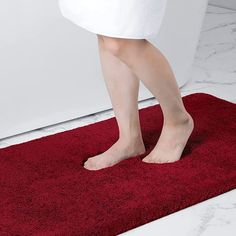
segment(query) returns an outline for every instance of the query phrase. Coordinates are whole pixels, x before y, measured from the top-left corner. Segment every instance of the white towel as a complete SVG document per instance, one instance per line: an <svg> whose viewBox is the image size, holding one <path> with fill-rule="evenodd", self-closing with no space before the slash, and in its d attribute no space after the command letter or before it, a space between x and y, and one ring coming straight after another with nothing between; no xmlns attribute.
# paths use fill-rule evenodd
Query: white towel
<svg viewBox="0 0 236 236"><path fill-rule="evenodd" d="M62 15L69 20L79 26L87 30L97 34L113 37L122 38L140 39L156 37L159 31L164 16L167 3L167 0L59 0L59 5Z"/></svg>

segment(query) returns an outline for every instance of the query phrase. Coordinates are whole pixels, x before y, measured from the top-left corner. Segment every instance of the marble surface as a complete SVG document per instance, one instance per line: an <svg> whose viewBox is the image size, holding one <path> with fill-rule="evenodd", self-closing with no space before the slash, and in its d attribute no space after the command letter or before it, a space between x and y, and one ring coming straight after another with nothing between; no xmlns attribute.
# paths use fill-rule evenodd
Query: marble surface
<svg viewBox="0 0 236 236"><path fill-rule="evenodd" d="M182 96L198 92L208 93L234 103L236 103L236 11L217 7L209 5L206 14L203 24L200 39L192 69L191 76L187 84L180 88ZM128 231L119 235L155 235L170 236L174 235L189 236L219 236L224 235L231 236L236 235L236 189L223 194L169 215L144 225ZM42 128L29 132L0 140L0 149L14 144L26 142L30 140L68 130L92 123L115 116L112 110L108 110L48 127ZM153 98L138 103L140 108L149 106L159 103Z"/></svg>

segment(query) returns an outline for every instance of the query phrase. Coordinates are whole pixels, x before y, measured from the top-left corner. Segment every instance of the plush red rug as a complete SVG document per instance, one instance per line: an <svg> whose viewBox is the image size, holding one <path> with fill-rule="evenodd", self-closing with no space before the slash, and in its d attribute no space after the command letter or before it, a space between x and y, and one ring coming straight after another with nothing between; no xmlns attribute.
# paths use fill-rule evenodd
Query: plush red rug
<svg viewBox="0 0 236 236"><path fill-rule="evenodd" d="M144 163L140 160L151 151L157 141L161 131L163 119L159 104L139 110L142 131L147 153L123 161L114 166L96 171L90 171L84 168L83 164L89 157L105 151L118 139L118 128L115 117L82 127L0 149L0 235L103 235L116 235L179 210L226 192L236 187L236 105L227 101L205 93L196 93L183 97L184 104L195 120L195 128L182 155L181 159L175 163L161 164Z"/></svg>

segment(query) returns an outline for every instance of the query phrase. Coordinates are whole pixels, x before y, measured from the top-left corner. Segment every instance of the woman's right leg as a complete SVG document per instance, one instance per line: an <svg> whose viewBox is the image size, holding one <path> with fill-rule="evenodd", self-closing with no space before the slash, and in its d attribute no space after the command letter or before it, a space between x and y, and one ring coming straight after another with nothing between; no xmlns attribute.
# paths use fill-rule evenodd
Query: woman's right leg
<svg viewBox="0 0 236 236"><path fill-rule="evenodd" d="M103 39L101 35L97 35L101 65L106 86L109 94L116 119L118 124L119 132L119 138L106 152L90 158L85 162L84 167L91 170L96 170L110 166L115 164L122 160L135 155L141 154L145 152L145 148L142 137L139 118L138 107L138 93L140 80L134 75L128 66L107 50L105 49Z"/></svg>

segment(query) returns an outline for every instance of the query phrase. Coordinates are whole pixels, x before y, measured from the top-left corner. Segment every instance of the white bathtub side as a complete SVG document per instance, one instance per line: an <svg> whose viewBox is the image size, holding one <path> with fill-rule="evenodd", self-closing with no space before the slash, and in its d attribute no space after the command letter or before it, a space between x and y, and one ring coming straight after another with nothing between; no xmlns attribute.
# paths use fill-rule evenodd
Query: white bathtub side
<svg viewBox="0 0 236 236"><path fill-rule="evenodd" d="M0 138L3 138L42 127L54 124L111 108L111 103L103 79L98 52L96 35L80 28L63 18L59 10L57 0L43 0L39 1L23 0L1 0L0 5L0 107ZM198 40L202 21L206 11L207 0L169 0L164 21L158 36L153 42L166 56L173 67L179 86L183 85L189 78L188 72L191 66ZM141 84L139 96L139 101L154 96Z"/></svg>

